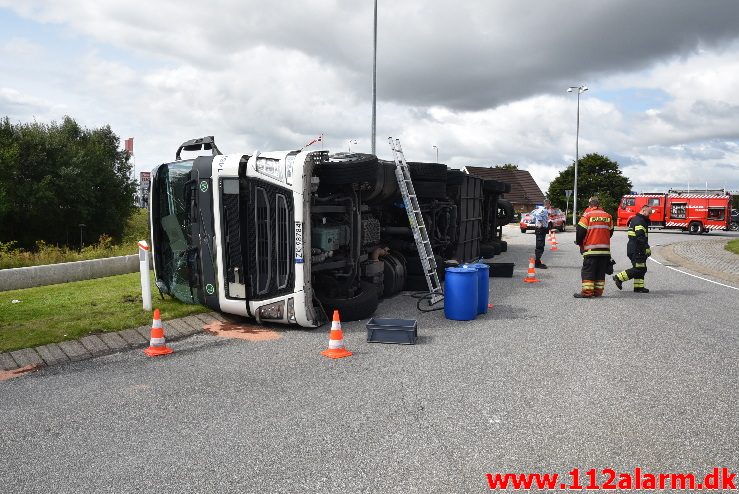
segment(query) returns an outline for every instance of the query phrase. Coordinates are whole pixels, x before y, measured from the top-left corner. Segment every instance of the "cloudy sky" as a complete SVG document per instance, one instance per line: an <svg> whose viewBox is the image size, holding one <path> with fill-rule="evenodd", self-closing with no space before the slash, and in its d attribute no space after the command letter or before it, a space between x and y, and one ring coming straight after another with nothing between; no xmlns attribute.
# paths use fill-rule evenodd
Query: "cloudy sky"
<svg viewBox="0 0 739 494"><path fill-rule="evenodd" d="M391 159L387 136L400 137L408 160L435 161L438 146L439 160L457 168L512 163L530 171L543 190L575 157L577 97L565 88L584 84L590 88L580 99L579 154L601 153L617 161L639 192L703 186L739 190L739 2L735 0L402 0L378 0L377 101L377 155ZM134 137L137 170L172 160L181 141L212 134L223 153L299 148L322 133L324 149L371 151L373 0L212 0L208 2L115 0L80 1L0 0L0 114L16 122L49 122L69 115L88 128L109 125L120 138Z"/></svg>

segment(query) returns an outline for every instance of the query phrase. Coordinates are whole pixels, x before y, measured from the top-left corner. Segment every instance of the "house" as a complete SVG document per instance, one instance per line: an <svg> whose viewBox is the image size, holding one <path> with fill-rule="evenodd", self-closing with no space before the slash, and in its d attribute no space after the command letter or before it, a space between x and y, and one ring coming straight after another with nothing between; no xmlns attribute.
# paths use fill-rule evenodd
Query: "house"
<svg viewBox="0 0 739 494"><path fill-rule="evenodd" d="M485 179L491 179L503 182L509 183L511 187L511 193L505 193L502 197L511 202L516 212L528 212L534 209L538 205L544 204L545 196L534 180L529 171L525 170L506 169L491 167L466 166L463 170L467 173L474 176Z"/></svg>

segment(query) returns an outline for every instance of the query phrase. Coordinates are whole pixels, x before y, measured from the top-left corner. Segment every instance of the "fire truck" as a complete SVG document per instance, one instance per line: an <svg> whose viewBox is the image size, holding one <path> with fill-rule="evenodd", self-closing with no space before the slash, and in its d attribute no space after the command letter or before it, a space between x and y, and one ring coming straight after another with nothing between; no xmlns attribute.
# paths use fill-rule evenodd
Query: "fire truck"
<svg viewBox="0 0 739 494"><path fill-rule="evenodd" d="M703 193L693 191L671 190L667 193L650 193L623 195L617 213L617 226L626 226L629 220L635 216L643 206L651 206L650 223L650 228L665 229L676 229L687 231L691 234L701 234L714 230L730 230L732 225L731 218L731 195L723 190L707 191Z"/></svg>

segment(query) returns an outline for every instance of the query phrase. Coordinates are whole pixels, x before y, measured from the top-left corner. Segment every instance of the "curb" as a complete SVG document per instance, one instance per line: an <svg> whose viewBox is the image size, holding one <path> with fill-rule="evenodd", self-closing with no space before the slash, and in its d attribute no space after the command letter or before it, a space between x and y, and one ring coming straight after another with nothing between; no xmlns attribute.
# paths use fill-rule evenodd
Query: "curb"
<svg viewBox="0 0 739 494"><path fill-rule="evenodd" d="M710 276L726 282L739 284L739 275L735 275L731 273L716 271L707 265L698 263L693 260L687 258L680 255L674 251L674 246L681 242L659 246L658 254L665 260L678 266L695 272L704 275ZM726 242L730 241L731 239L726 240Z"/></svg>
<svg viewBox="0 0 739 494"><path fill-rule="evenodd" d="M68 340L57 343L52 343L36 347L0 353L0 371L15 371L19 369L31 369L84 360L132 349L143 348L149 344L150 326L141 326L116 332L103 333L87 335L77 340ZM168 341L176 341L204 331L202 327L215 321L226 321L221 314L214 312L191 315L186 317L164 321L166 337Z"/></svg>

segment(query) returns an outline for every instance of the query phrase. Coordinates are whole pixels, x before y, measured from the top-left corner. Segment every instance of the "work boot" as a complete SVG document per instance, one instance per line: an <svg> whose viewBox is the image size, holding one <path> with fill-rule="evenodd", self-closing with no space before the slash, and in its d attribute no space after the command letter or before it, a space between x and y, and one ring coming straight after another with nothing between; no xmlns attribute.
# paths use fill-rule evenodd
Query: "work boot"
<svg viewBox="0 0 739 494"><path fill-rule="evenodd" d="M592 296L590 295L586 295L580 292L577 292L573 294L574 299L575 298L592 298Z"/></svg>
<svg viewBox="0 0 739 494"><path fill-rule="evenodd" d="M623 283L621 279L616 275L615 274L612 278L616 285L619 290L622 290Z"/></svg>
<svg viewBox="0 0 739 494"><path fill-rule="evenodd" d="M639 293L648 293L650 292L649 289L645 288L634 288L634 292Z"/></svg>
<svg viewBox="0 0 739 494"><path fill-rule="evenodd" d="M535 263L535 268L544 269L548 269L547 265L546 265L539 260L538 259Z"/></svg>

